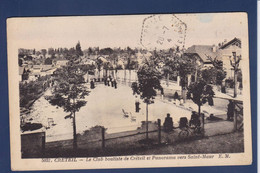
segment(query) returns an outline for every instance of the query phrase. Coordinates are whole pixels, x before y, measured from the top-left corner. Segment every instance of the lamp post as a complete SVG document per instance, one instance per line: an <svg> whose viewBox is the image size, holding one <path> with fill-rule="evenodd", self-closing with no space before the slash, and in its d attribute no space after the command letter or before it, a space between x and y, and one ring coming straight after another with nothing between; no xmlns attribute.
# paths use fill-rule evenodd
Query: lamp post
<svg viewBox="0 0 260 173"><path fill-rule="evenodd" d="M229 56L230 60L230 63L233 68L234 72L234 98L237 97L237 89L236 85L237 81L237 73L239 65L239 63L241 59L241 55L237 56L236 53L237 52L232 52L233 57L231 56Z"/></svg>

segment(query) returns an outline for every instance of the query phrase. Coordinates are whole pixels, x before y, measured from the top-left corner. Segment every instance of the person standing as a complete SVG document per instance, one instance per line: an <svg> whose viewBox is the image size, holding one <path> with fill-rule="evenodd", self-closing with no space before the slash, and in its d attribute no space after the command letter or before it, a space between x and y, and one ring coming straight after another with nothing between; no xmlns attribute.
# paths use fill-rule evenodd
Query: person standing
<svg viewBox="0 0 260 173"><path fill-rule="evenodd" d="M106 87L107 83L107 78L105 76L104 80L104 84Z"/></svg>
<svg viewBox="0 0 260 173"><path fill-rule="evenodd" d="M110 80L111 79L107 78L107 85L110 86Z"/></svg>
<svg viewBox="0 0 260 173"><path fill-rule="evenodd" d="M234 113L234 104L232 100L229 100L228 108L227 113L227 120L229 121L233 121Z"/></svg>
<svg viewBox="0 0 260 173"><path fill-rule="evenodd" d="M111 87L114 87L114 80L111 80Z"/></svg>
<svg viewBox="0 0 260 173"><path fill-rule="evenodd" d="M174 94L173 98L174 100L174 104L176 104L176 100L180 99L179 98L179 94L178 96L177 90Z"/></svg>
<svg viewBox="0 0 260 173"><path fill-rule="evenodd" d="M140 103L137 95L134 97L136 98L135 103L136 112L139 113L140 107Z"/></svg>
<svg viewBox="0 0 260 173"><path fill-rule="evenodd" d="M165 89L161 88L161 93L162 101L164 98L164 90Z"/></svg>
<svg viewBox="0 0 260 173"><path fill-rule="evenodd" d="M92 79L90 83L90 88L93 89L95 88L94 81Z"/></svg>
<svg viewBox="0 0 260 173"><path fill-rule="evenodd" d="M114 81L114 88L117 89L117 83L115 78Z"/></svg>
<svg viewBox="0 0 260 173"><path fill-rule="evenodd" d="M169 132L173 130L173 123L172 116L171 118L169 113L168 112L163 125L164 126L164 130L165 132Z"/></svg>

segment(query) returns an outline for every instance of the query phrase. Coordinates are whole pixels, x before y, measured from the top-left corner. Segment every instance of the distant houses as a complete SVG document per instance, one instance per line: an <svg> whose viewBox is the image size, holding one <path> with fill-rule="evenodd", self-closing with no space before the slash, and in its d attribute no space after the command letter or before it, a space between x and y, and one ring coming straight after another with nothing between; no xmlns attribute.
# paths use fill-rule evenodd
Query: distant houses
<svg viewBox="0 0 260 173"><path fill-rule="evenodd" d="M213 59L217 57L219 60L220 58L220 52L217 47L218 46L212 45L214 46L208 45L194 45L190 47L184 52L184 55L189 57L195 60L197 64L202 65L205 67L211 66L212 64L212 63L209 57L211 57Z"/></svg>
<svg viewBox="0 0 260 173"><path fill-rule="evenodd" d="M54 61L54 65L58 68L64 66L66 66L68 64L69 60L65 59L57 59L55 60Z"/></svg>
<svg viewBox="0 0 260 173"><path fill-rule="evenodd" d="M33 81L37 79L39 77L40 77L53 74L53 72L58 68L52 65L33 65L29 70L30 72L28 74L28 79L26 80L31 81Z"/></svg>
<svg viewBox="0 0 260 173"><path fill-rule="evenodd" d="M53 73L57 68L56 66L52 65L46 65L42 64L40 65L28 65L20 67L19 68L19 81L35 81L39 77L53 74Z"/></svg>
<svg viewBox="0 0 260 173"><path fill-rule="evenodd" d="M234 38L234 39L220 43L216 46L217 45L194 45L190 47L184 52L184 56L187 56L193 59L202 68L206 68L212 66L212 59L213 61L216 57L217 60L222 60L223 62L223 67L226 72L227 72L226 79L232 78L234 76L234 72L230 63L230 58L234 57L233 56L233 52L235 52L237 56L241 55L241 40L238 38Z"/></svg>
<svg viewBox="0 0 260 173"><path fill-rule="evenodd" d="M19 49L19 57L18 55L19 61L19 75L20 81L33 81L37 79L41 76L51 75L56 69L67 65L69 61L70 60L65 59L63 55L58 53L54 54L47 54L47 53L43 55L41 52L29 49Z"/></svg>
<svg viewBox="0 0 260 173"><path fill-rule="evenodd" d="M173 57L173 55L182 56L186 56L192 59L196 64L196 68L199 69L208 68L213 66L212 61L215 59L223 61L223 68L226 72L226 79L232 79L234 75L233 69L230 63L230 59L236 54L236 56L241 56L241 40L238 38L234 38L234 39L220 43L217 45L194 45L190 47L185 50L161 50L157 51L137 50L130 52L126 50L115 49L118 53L109 54L95 51L90 54L89 49L85 55L80 57L79 61L83 64L88 65L96 65L98 59L102 61L103 64L100 70L103 70L103 65L109 62L111 63L108 68L119 69L130 68L125 66L128 64L126 63L133 62L137 63L136 68L142 64L152 56L158 56L163 58L168 57ZM68 53L65 48L63 51L64 52L55 50L46 52L44 51L37 51L34 49L19 49L19 69L20 81L32 80L36 80L39 76L43 76L51 74L58 68L62 67L67 65L69 61L66 52ZM197 73L188 76L188 83L195 81ZM162 61L158 63L159 68L163 68L164 62ZM176 75L176 79L178 82L178 78Z"/></svg>

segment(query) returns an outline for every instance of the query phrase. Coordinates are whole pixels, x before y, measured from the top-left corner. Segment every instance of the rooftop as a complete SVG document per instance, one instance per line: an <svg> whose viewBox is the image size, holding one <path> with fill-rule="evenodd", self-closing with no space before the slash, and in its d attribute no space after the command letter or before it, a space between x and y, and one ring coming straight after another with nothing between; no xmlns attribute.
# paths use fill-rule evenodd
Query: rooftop
<svg viewBox="0 0 260 173"><path fill-rule="evenodd" d="M186 54L196 54L201 58L203 62L210 62L210 59L209 61L208 56L212 58L213 59L220 56L220 51L219 53L218 48L217 46L203 45L194 45L190 47L183 53ZM212 50L216 49L215 50L215 51Z"/></svg>

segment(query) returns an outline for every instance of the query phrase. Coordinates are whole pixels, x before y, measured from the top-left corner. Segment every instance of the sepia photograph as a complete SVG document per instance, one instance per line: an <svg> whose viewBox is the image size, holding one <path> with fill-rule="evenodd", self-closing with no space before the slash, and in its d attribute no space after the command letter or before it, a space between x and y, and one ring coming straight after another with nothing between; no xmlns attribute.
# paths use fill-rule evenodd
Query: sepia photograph
<svg viewBox="0 0 260 173"><path fill-rule="evenodd" d="M248 26L247 13L235 12L231 13L193 13L171 14L133 15L55 17L40 17L8 18L7 23L8 65L11 155L12 169L19 170L86 169L160 167L233 165L249 165L252 161L249 61Z"/></svg>

